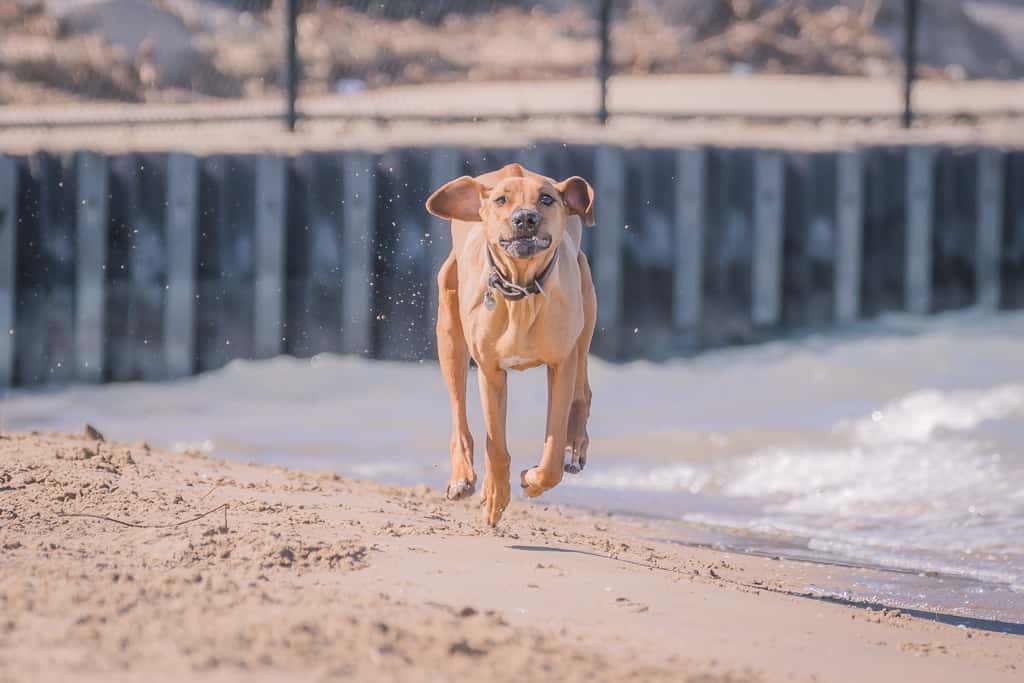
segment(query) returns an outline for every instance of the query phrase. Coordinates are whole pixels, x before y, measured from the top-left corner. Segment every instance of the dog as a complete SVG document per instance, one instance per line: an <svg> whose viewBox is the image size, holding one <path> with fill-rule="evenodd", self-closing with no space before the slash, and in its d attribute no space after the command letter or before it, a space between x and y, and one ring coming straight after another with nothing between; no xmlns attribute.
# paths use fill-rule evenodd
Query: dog
<svg viewBox="0 0 1024 683"><path fill-rule="evenodd" d="M559 484L564 472L578 473L586 466L589 441L587 426L592 399L587 361L596 321L597 302L588 260L580 248L583 225L594 225L594 191L588 182L576 175L559 182L512 164L478 177L462 176L437 189L426 202L426 210L451 223L452 249L438 273L437 353L451 401L452 431L450 446L452 470L445 496L452 501L472 495L476 486L472 438L466 415L466 387L470 358L476 363L486 430L486 465L481 497L488 524L496 527L510 500L510 457L506 441L507 371L548 366L548 406L545 439L540 464L521 473L519 482L526 496L535 497Z"/></svg>

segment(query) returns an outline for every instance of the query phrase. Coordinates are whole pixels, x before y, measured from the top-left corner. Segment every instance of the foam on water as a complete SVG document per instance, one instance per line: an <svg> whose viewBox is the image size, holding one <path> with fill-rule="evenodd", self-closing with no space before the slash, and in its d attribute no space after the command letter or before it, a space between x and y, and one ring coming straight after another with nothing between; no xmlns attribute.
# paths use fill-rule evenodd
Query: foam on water
<svg viewBox="0 0 1024 683"><path fill-rule="evenodd" d="M988 390L952 392L918 391L894 401L867 417L849 422L841 422L836 429L849 432L859 441L871 444L881 444L905 442L927 442L938 430L967 431L986 421L1000 419L1020 413L1024 407L1024 387L1017 385L1008 385Z"/></svg>
<svg viewBox="0 0 1024 683"><path fill-rule="evenodd" d="M969 391L917 391L896 399L861 418L840 420L831 431L848 438L845 444L829 447L770 447L747 454L701 462L646 467L628 466L606 468L590 477L571 481L570 485L603 489L675 491L747 500L757 505L738 514L722 508L681 512L682 519L716 529L749 532L792 542L799 538L811 551L886 567L935 572L1024 587L1024 443L1006 443L1007 450L978 430L983 426L1008 427L1019 436L1024 418L1024 384Z"/></svg>
<svg viewBox="0 0 1024 683"><path fill-rule="evenodd" d="M1024 590L1024 314L987 315L966 313L925 320L893 316L840 333L710 353L669 363L592 364L591 455L587 470L544 498L551 502L567 502L672 518L716 533L741 534L745 548L757 543L801 549L805 554L894 568L974 578ZM0 406L0 429L80 429L87 420L116 439L144 439L163 447L196 448L216 455L320 469L400 483L442 486L447 476L449 415L445 389L436 365L387 363L335 356L233 363L220 371L174 382L11 392ZM546 398L545 373L536 370L511 377L509 429L514 471L536 464L542 443ZM476 381L469 379L470 417L478 445L484 443Z"/></svg>

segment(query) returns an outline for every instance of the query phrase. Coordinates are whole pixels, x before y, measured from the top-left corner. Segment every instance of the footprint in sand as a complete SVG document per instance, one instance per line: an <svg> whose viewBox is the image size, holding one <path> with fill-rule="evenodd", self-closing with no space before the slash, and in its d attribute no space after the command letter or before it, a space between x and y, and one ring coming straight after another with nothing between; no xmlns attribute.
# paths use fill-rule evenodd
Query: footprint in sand
<svg viewBox="0 0 1024 683"><path fill-rule="evenodd" d="M616 604L633 612L640 613L649 611L649 606L639 602L632 601L625 597L616 597Z"/></svg>

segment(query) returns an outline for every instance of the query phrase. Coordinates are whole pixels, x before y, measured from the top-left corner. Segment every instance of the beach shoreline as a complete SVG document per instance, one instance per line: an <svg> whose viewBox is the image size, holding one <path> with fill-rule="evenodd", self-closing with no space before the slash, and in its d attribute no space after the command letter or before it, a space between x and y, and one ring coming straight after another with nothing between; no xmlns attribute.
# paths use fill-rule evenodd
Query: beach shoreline
<svg viewBox="0 0 1024 683"><path fill-rule="evenodd" d="M858 681L867 679L1011 681L1024 670L1024 638L1002 624L823 598L807 587L833 581L834 567L680 545L659 540L645 521L515 499L497 531L487 529L476 501L451 503L427 487L402 488L349 480L333 475L212 459L196 452L170 453L137 443L119 444L80 434L5 433L0 442L0 680L275 680L297 673L318 680L450 680L469 674L500 680Z"/></svg>

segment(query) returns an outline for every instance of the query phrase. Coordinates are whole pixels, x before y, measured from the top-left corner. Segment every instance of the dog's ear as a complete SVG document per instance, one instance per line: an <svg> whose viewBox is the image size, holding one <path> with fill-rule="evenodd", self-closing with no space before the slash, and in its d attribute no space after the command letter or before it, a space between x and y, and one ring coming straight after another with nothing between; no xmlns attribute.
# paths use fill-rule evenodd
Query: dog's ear
<svg viewBox="0 0 1024 683"><path fill-rule="evenodd" d="M427 211L440 218L448 220L458 220L470 222L477 222L481 220L480 215L481 201L487 194L486 188L470 176L463 176L449 182L434 192L428 199L426 203Z"/></svg>
<svg viewBox="0 0 1024 683"><path fill-rule="evenodd" d="M588 182L581 177L573 176L555 185L569 209L570 214L580 216L584 224L588 226L594 226L594 191Z"/></svg>

